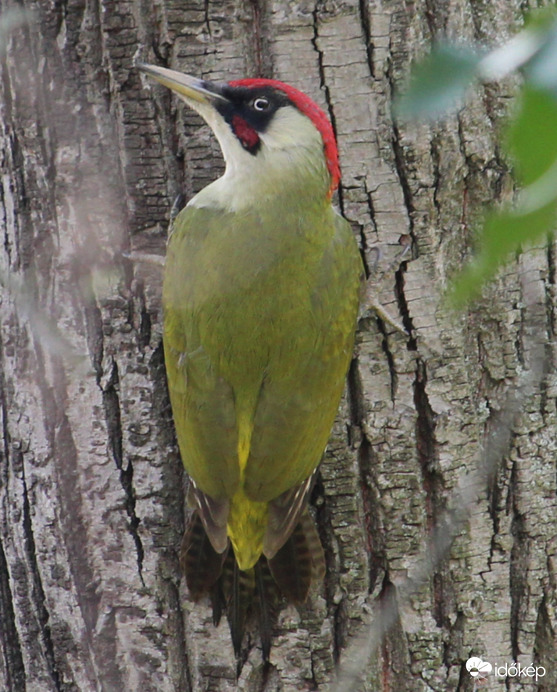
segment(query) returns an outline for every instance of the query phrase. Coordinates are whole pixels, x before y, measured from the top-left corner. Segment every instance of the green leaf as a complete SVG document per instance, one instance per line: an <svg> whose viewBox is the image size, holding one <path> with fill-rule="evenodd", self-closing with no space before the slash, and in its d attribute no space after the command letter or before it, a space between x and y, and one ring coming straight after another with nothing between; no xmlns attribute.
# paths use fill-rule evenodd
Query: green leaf
<svg viewBox="0 0 557 692"><path fill-rule="evenodd" d="M449 301L456 307L460 307L480 293L485 281L491 278L512 252L518 251L525 245L545 236L553 230L557 213L557 188L555 198L544 206L524 212L521 208L494 214L488 218L482 230L481 250L479 254L455 280L449 293Z"/></svg>
<svg viewBox="0 0 557 692"><path fill-rule="evenodd" d="M529 185L549 170L557 159L557 101L546 91L525 86L521 95L519 110L509 129L508 140L508 145L515 160L517 176L522 184Z"/></svg>
<svg viewBox="0 0 557 692"><path fill-rule="evenodd" d="M554 230L557 213L557 100L547 91L525 85L522 92L518 111L509 128L507 144L514 157L518 181L524 186L518 195L514 207L498 212L493 212L487 219L479 235L479 254L454 282L449 300L455 305L462 305L477 295L485 281L489 280L512 253L519 252L523 246L533 243Z"/></svg>
<svg viewBox="0 0 557 692"><path fill-rule="evenodd" d="M459 47L440 44L420 63L413 70L408 91L399 98L395 106L395 112L400 119L419 118L432 118L446 113L450 108L455 106L475 79L480 58L470 47Z"/></svg>

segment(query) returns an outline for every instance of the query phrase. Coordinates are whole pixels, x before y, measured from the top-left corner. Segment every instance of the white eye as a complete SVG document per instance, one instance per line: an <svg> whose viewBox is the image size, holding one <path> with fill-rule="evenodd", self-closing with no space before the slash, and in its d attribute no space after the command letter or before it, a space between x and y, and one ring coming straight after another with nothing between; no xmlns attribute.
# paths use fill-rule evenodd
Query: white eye
<svg viewBox="0 0 557 692"><path fill-rule="evenodd" d="M268 99L264 97L259 97L255 99L254 100L252 104L254 109L258 111L264 111L268 109L270 104L269 103Z"/></svg>

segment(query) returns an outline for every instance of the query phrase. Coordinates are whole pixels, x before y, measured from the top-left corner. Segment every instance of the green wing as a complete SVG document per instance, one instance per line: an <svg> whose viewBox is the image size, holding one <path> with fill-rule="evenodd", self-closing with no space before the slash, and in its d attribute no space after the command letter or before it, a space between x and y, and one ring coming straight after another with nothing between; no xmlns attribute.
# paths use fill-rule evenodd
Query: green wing
<svg viewBox="0 0 557 692"><path fill-rule="evenodd" d="M186 469L203 492L216 499L231 498L240 483L239 430L248 426L248 454L243 476L244 491L251 500L266 502L305 480L319 463L336 413L352 353L362 265L350 226L327 205L308 211L274 209L265 218L252 212L241 215L188 206L178 217L169 245L164 286L164 340L168 382L179 444Z"/></svg>
<svg viewBox="0 0 557 692"><path fill-rule="evenodd" d="M246 472L246 494L253 499L269 501L287 489L304 481L318 465L328 440L345 383L346 374L352 357L362 271L361 259L349 224L336 213L332 218L335 230L312 274L312 283L306 287L307 309L299 326L299 338L277 338L275 350L262 384L255 416L251 447Z"/></svg>

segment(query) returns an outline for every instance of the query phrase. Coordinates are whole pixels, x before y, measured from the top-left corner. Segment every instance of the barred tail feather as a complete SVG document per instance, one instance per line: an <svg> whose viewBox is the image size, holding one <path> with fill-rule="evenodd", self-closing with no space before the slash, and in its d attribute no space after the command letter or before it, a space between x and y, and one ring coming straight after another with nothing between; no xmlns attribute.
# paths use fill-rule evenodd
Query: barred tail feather
<svg viewBox="0 0 557 692"><path fill-rule="evenodd" d="M193 514L184 536L182 544L181 564L191 596L196 601L207 593L211 599L215 625L219 623L222 613L226 613L236 658L240 659L245 631L253 622L257 623L261 639L264 660L268 662L271 648L271 636L279 613L281 596L289 603L300 604L306 600L312 583L321 579L325 571L324 555L316 528L306 508L301 513L292 533L281 548L269 559L262 556L253 568L243 571L239 569L232 549L227 549L222 553L217 553L208 537L203 523L197 512Z"/></svg>
<svg viewBox="0 0 557 692"><path fill-rule="evenodd" d="M254 595L255 587L255 577L253 568L242 572L235 561L231 594L228 600L227 616L230 628L232 641L236 657L239 658L241 653L241 648L249 612Z"/></svg>
<svg viewBox="0 0 557 692"><path fill-rule="evenodd" d="M324 555L318 535L312 520L305 509L289 538L273 557L268 562L271 573L281 592L289 603L300 604L306 600L312 582L324 575Z"/></svg>
<svg viewBox="0 0 557 692"><path fill-rule="evenodd" d="M312 582L321 582L324 578L326 569L324 552L320 538L317 529L313 520L307 509L300 516L300 525L305 535L307 545L311 558Z"/></svg>
<svg viewBox="0 0 557 692"><path fill-rule="evenodd" d="M267 559L262 557L255 566L256 589L255 594L255 603L259 621L259 629L262 647L263 660L268 662L270 655L272 631L277 620L280 609L281 595L277 585L272 576L269 567Z"/></svg>
<svg viewBox="0 0 557 692"><path fill-rule="evenodd" d="M220 554L216 552L211 543L199 515L196 510L192 516L186 529L182 542L180 560L182 570L185 575L189 591L193 600L197 601L213 587L219 579L228 550Z"/></svg>

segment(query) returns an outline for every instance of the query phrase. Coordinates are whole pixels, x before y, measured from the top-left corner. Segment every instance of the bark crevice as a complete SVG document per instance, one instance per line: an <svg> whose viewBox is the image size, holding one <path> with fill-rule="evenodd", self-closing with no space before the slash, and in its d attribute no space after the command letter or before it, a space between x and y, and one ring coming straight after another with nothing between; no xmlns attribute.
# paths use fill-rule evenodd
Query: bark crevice
<svg viewBox="0 0 557 692"><path fill-rule="evenodd" d="M2 541L0 539L0 639L4 662L3 666L6 678L7 692L25 692L26 686L26 677L19 634L16 627L13 597L10 585L10 576Z"/></svg>
<svg viewBox="0 0 557 692"><path fill-rule="evenodd" d="M143 571L144 549L138 529L141 520L136 513L136 502L133 478L134 473L132 460L129 456L124 461L123 444L123 436L121 420L120 403L118 391L119 376L117 363L111 359L110 372L101 386L104 404L110 452L119 472L119 479L125 495L125 507L128 517L128 529L133 539L136 551L138 575L143 584Z"/></svg>
<svg viewBox="0 0 557 692"><path fill-rule="evenodd" d="M46 599L37 558L28 491L23 456L19 451L14 456L19 457L19 461L14 460L14 465L20 469L23 497L23 528L25 539L25 546L33 584L33 601L36 608L37 616L40 627L40 637L44 650L44 655L48 671L56 692L61 692L63 688L55 656L55 647L53 643L51 630L49 622L50 618L46 603Z"/></svg>

